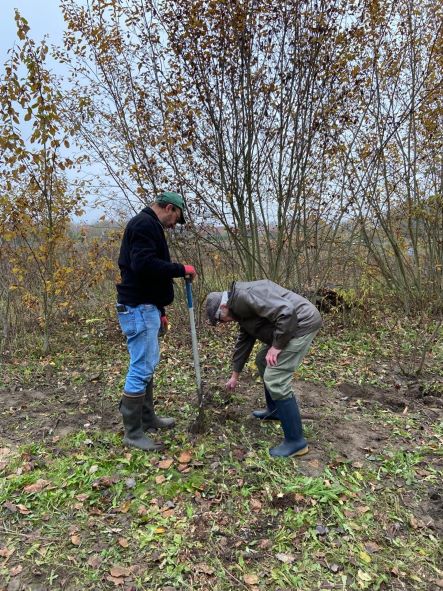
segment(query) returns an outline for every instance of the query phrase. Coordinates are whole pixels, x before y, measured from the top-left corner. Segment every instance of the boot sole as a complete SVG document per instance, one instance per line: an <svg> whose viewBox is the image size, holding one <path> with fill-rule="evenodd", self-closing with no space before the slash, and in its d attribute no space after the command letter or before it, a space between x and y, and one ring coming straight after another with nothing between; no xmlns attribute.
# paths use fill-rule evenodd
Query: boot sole
<svg viewBox="0 0 443 591"><path fill-rule="evenodd" d="M164 448L164 445L155 443L153 446L145 447L138 446L136 442L133 442L123 439L123 444L127 447L129 447L143 451L158 451Z"/></svg>
<svg viewBox="0 0 443 591"><path fill-rule="evenodd" d="M309 446L307 446L299 450L287 455L281 455L275 454L270 453L270 456L275 458L276 457L300 457L306 455L309 451Z"/></svg>
<svg viewBox="0 0 443 591"><path fill-rule="evenodd" d="M305 455L309 452L309 446L306 446L306 447L302 449L295 452L289 456L287 457L299 457Z"/></svg>

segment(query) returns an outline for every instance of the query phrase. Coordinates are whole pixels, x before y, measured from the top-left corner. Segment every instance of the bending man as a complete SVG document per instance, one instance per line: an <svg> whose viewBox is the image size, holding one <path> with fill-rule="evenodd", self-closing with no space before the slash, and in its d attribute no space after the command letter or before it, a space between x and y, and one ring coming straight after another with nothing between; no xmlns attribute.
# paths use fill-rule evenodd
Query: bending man
<svg viewBox="0 0 443 591"><path fill-rule="evenodd" d="M322 319L316 307L303 297L268 280L261 280L250 282L234 282L229 292L213 292L208 295L206 305L208 319L213 326L218 322L238 322L240 329L233 355L233 372L226 386L230 389L235 389L239 376L257 339L264 344L256 356L256 363L264 384L264 389L267 405L266 410L252 412L255 417L262 420L280 419L284 434L283 442L270 450L271 456L282 456L303 455L308 452L308 446L303 434L301 418L292 387L293 374L301 363L322 323Z"/></svg>

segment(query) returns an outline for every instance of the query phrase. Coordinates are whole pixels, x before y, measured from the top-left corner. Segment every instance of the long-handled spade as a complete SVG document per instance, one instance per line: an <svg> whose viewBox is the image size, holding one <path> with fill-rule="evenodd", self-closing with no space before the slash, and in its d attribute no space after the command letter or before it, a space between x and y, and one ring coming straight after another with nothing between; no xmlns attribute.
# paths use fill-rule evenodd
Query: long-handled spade
<svg viewBox="0 0 443 591"><path fill-rule="evenodd" d="M194 365L197 390L198 410L198 414L196 418L190 425L189 430L193 433L200 433L204 431L204 421L203 394L201 378L200 363L194 313L191 280L187 276L185 280L187 304L188 306L191 332L192 342L192 346Z"/></svg>

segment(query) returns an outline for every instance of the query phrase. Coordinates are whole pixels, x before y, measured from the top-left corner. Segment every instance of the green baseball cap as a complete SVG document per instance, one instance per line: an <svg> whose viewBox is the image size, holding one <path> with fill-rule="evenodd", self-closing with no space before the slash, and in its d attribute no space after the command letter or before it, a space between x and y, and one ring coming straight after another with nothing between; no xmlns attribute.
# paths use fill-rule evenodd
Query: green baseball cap
<svg viewBox="0 0 443 591"><path fill-rule="evenodd" d="M158 203L171 204L177 207L181 210L181 216L177 223L183 224L185 223L184 214L183 215L184 209L184 201L183 197L179 194L175 192L163 192L156 198L156 202Z"/></svg>

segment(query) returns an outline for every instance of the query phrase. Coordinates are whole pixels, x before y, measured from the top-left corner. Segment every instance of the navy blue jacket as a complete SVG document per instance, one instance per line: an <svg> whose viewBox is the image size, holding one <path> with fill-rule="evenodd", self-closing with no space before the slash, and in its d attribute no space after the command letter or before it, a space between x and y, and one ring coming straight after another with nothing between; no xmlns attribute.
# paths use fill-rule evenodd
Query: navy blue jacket
<svg viewBox="0 0 443 591"><path fill-rule="evenodd" d="M156 214L150 207L146 207L128 222L124 232L118 262L120 268L121 282L117 284L118 303L134 306L141 304L154 304L164 313L164 306L171 304L174 298L173 277L185 277L184 265L171 262L169 250L166 240L164 230Z"/></svg>

